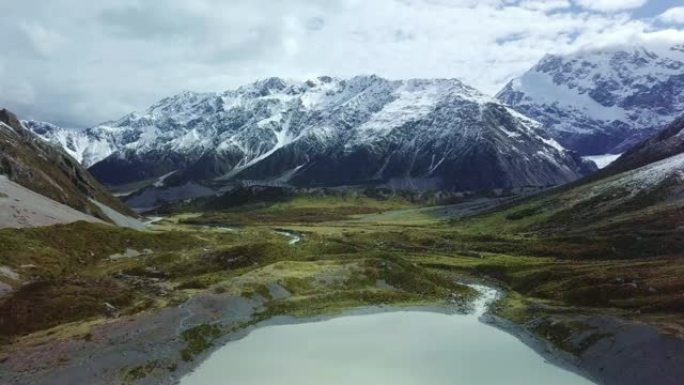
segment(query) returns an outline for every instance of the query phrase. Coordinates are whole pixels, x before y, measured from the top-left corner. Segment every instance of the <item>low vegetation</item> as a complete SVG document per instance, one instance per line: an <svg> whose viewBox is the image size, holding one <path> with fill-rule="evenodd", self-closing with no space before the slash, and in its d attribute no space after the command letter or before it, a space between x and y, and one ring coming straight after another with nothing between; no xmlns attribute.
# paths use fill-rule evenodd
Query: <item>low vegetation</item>
<svg viewBox="0 0 684 385"><path fill-rule="evenodd" d="M124 383L129 384L133 383L146 377L156 370L160 369L160 363L157 361L153 361L137 366L127 370L125 372L122 379L123 379Z"/></svg>
<svg viewBox="0 0 684 385"><path fill-rule="evenodd" d="M230 207L220 211L213 211L205 212L199 216L186 219L182 223L197 225L209 225L242 226L258 225L266 223L274 225L287 224L308 224L346 220L358 215L376 213L410 207L413 205L402 198L373 199L363 195L343 196L329 195L313 196L299 195L284 201L250 203L242 206Z"/></svg>
<svg viewBox="0 0 684 385"><path fill-rule="evenodd" d="M222 335L222 331L219 326L215 325L202 324L182 332L181 336L186 343L186 347L181 351L181 355L184 361L190 361L197 355L211 347L213 343L213 341Z"/></svg>
<svg viewBox="0 0 684 385"><path fill-rule="evenodd" d="M259 298L265 303L253 322L279 315L308 316L334 313L358 306L386 304L427 304L455 302L460 306L474 297L474 291L456 282L476 278L506 286L508 295L496 305L495 313L520 324L535 319L535 333L577 353L593 340L570 346L563 345L567 335L582 325L557 324L552 313L595 311L646 321L671 330L681 330L684 307L684 267L673 248L682 240L682 232L648 225L649 232L629 231L627 236L596 223L586 231L558 218L566 207L546 196L466 219L451 221L439 210L426 211L401 199L374 199L367 197L296 197L263 205L253 203L220 211L174 214L144 233L85 223L37 229L0 230L0 264L18 272L21 278L13 293L0 299L0 334L6 341L60 325L99 320L180 304L198 293ZM216 339L231 331L216 324L203 324L181 332L185 346L179 355L188 362L211 347ZM614 228L642 227L643 221L680 219L643 215L619 219ZM152 364L130 369L123 376L133 382L158 368ZM293 245L276 230L295 231L303 240ZM599 339L606 336L589 333L587 338Z"/></svg>
<svg viewBox="0 0 684 385"><path fill-rule="evenodd" d="M147 233L105 225L78 222L73 224L23 229L0 229L0 265L9 266L34 280L61 278L70 274L82 272L84 268L105 261L112 255L123 252L127 249L162 251L175 251L191 249L201 245L202 241L195 236L179 232Z"/></svg>

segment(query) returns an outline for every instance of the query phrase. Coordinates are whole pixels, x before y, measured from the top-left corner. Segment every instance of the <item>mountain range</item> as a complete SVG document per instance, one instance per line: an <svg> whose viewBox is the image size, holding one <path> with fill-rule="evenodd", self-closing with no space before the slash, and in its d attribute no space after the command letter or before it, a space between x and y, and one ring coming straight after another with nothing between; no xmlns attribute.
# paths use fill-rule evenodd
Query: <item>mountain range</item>
<svg viewBox="0 0 684 385"><path fill-rule="evenodd" d="M595 167L562 147L543 132L540 124L499 103L457 80L447 79L393 81L374 76L359 76L347 80L323 77L303 82L288 82L278 78L266 79L234 90L218 93L183 93L160 101L142 113L132 113L116 121L105 123L83 131L73 131L35 122L25 122L26 126L45 139L60 144L84 163L98 180L109 186L145 184L155 189L180 191L178 198L204 194L239 181L292 185L302 187L351 185L381 185L399 189L476 191L529 186L544 186L566 183L593 171Z"/></svg>
<svg viewBox="0 0 684 385"><path fill-rule="evenodd" d="M637 47L615 47L598 50L584 51L565 56L547 55L536 65L522 76L511 81L496 95L499 101L544 124L549 135L566 147L585 155L618 154L651 135L684 111L684 44L660 49Z"/></svg>
<svg viewBox="0 0 684 385"><path fill-rule="evenodd" d="M491 283L491 301L479 318L520 337L552 363L587 377L587 383L672 385L684 376L684 264L684 106L678 46L666 50L614 49L547 57L492 99L455 79L389 80L370 75L344 79L321 77L302 82L271 78L219 93L185 92L162 100L147 109L86 129L69 129L38 121L21 121L9 111L0 109L0 383L35 384L89 383L164 384L182 381L223 343L245 335L247 327L279 315L325 315L352 307L418 303L464 311L476 297L467 282ZM133 210L156 215L144 226ZM611 159L600 167L589 159Z"/></svg>
<svg viewBox="0 0 684 385"><path fill-rule="evenodd" d="M307 187L366 185L408 190L479 191L565 184L595 171L595 166L578 155L600 155L589 158L604 166L619 155L653 134L684 111L684 45L650 50L642 47L617 47L580 52L566 56L548 55L521 77L511 81L493 99L455 79L419 79L396 81L373 76L340 79L324 76L299 83L271 77L233 90L216 93L186 92L161 100L149 108L84 130L65 129L45 122L25 121L24 125L40 137L59 146L85 166L101 182L122 195L129 195L126 202L138 207L155 207L159 202L213 195L239 183Z"/></svg>

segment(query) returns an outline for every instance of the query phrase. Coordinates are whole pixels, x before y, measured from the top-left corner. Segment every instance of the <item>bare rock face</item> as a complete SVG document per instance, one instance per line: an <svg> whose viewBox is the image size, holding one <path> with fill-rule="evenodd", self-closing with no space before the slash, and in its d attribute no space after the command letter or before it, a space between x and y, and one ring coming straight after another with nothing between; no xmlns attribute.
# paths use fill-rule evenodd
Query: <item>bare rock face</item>
<svg viewBox="0 0 684 385"><path fill-rule="evenodd" d="M635 144L649 137L684 111L684 46L674 46L669 48L649 49L638 47L626 48L622 47L582 52L566 56L548 55L524 75L510 82L497 96L498 101L545 124L549 134L566 147L584 155L619 154Z"/></svg>

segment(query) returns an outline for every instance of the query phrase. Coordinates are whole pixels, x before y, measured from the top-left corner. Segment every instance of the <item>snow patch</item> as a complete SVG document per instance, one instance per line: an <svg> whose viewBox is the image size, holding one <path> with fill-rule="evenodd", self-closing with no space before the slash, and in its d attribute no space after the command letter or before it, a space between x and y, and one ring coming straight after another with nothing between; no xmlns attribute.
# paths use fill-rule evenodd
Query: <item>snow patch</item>
<svg viewBox="0 0 684 385"><path fill-rule="evenodd" d="M600 104L586 94L579 93L563 84L555 84L553 80L548 74L535 71L532 71L525 74L520 80L520 90L531 98L537 103L545 104L561 108L567 110L576 111L596 119L608 122L627 119L627 114L625 110L616 106L607 107Z"/></svg>
<svg viewBox="0 0 684 385"><path fill-rule="evenodd" d="M367 138L385 134L393 129L401 126L411 121L418 120L434 110L441 94L440 89L437 85L433 85L420 89L404 85L398 89L393 93L394 101L386 104L382 110L371 117L371 119L357 128L360 136L359 141L363 141Z"/></svg>
<svg viewBox="0 0 684 385"><path fill-rule="evenodd" d="M243 157L239 163L229 172L223 176L215 179L220 180L227 180L244 170L254 165L267 158L280 149L300 139L303 135L295 136L285 128L281 128L280 130L274 129L272 132L276 140L275 145L267 151L255 157L251 158L248 156Z"/></svg>
<svg viewBox="0 0 684 385"><path fill-rule="evenodd" d="M584 156L583 159L591 161L595 163L599 169L603 169L613 162L619 158L623 154L604 154L602 155Z"/></svg>
<svg viewBox="0 0 684 385"><path fill-rule="evenodd" d="M153 184L154 187L164 187L166 179L178 171L179 170L175 170L171 172L164 175L163 175L156 180Z"/></svg>
<svg viewBox="0 0 684 385"><path fill-rule="evenodd" d="M555 140L553 139L548 139L541 137L540 138L543 142L549 146L554 148L559 151L562 152L566 151L566 149Z"/></svg>
<svg viewBox="0 0 684 385"><path fill-rule="evenodd" d="M658 185L670 177L677 176L684 184L684 153L682 153L631 171L621 174L613 180L608 183L599 184L592 189L592 193L600 193L604 191L618 188L625 191L628 191L631 196L634 196L640 192L651 188Z"/></svg>

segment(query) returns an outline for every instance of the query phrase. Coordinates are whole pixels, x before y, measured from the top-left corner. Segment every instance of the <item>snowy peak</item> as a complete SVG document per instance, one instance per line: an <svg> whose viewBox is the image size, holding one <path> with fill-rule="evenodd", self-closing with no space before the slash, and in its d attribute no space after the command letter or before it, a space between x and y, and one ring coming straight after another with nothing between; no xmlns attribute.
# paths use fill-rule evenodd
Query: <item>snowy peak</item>
<svg viewBox="0 0 684 385"><path fill-rule="evenodd" d="M483 101L488 100L485 95L455 79L418 79L391 81L372 75L368 76L358 76L347 80L323 76L303 82L288 82L279 78L264 79L236 89L218 93L198 93L186 91L174 96L163 99L143 112L132 113L117 121L104 123L103 126L143 126L153 124L158 120L169 119L179 122L187 122L195 118L246 107L255 101L267 103L301 104L311 109L324 109L336 104L353 103L359 99L388 92L398 99L402 94L429 93L440 97L459 95L465 99Z"/></svg>
<svg viewBox="0 0 684 385"><path fill-rule="evenodd" d="M328 77L321 77L303 82L287 82L279 78L265 79L237 89L214 94L186 92L162 100L143 112L130 114L118 121L101 125L90 130L104 135L108 132L119 132L118 138L113 139L118 150L142 151L161 145L166 149L191 151L199 154L212 148L217 148L227 151L238 150L256 159L275 148L307 135L329 136L332 126L346 125L353 128L365 123L360 129L367 134L382 133L382 128L404 123L431 111L441 101L458 96L464 100L484 101L487 97L457 80L423 80L391 81L373 75L359 76L346 80ZM311 119L316 115L316 125L303 125L290 119ZM253 134L260 131L257 142Z"/></svg>
<svg viewBox="0 0 684 385"><path fill-rule="evenodd" d="M519 78L512 80L497 96L498 100L548 125L549 133L567 147L587 155L622 152L631 145L653 133L657 128L670 121L684 109L684 54L678 46L665 49L647 49L642 47L614 48L581 52L567 56L547 55L536 66Z"/></svg>
<svg viewBox="0 0 684 385"><path fill-rule="evenodd" d="M23 120L22 125L42 139L47 142L62 148L67 153L85 167L88 167L112 154L114 150L111 140L107 135L99 135L89 130L84 130L60 127L46 122L30 121Z"/></svg>
<svg viewBox="0 0 684 385"><path fill-rule="evenodd" d="M121 185L146 181L156 189L176 188L180 191L201 191L242 181L300 186L379 185L408 189L483 190L559 184L573 180L593 170L539 129L542 125L455 79L389 80L373 75L342 79L324 76L302 82L271 78L219 93L184 92L162 100L147 109L84 131L93 147L102 138L110 151L89 151L103 156L89 168L104 184Z"/></svg>
<svg viewBox="0 0 684 385"><path fill-rule="evenodd" d="M533 72L546 74L550 77L555 85L564 86L582 95L586 94L592 99L604 107L609 107L619 105L624 107L629 105L629 97L643 91L648 82L652 83L665 81L675 75L681 75L684 70L684 62L667 57L662 57L644 48L633 48L628 50L606 50L583 52L567 56L546 56L534 67Z"/></svg>

